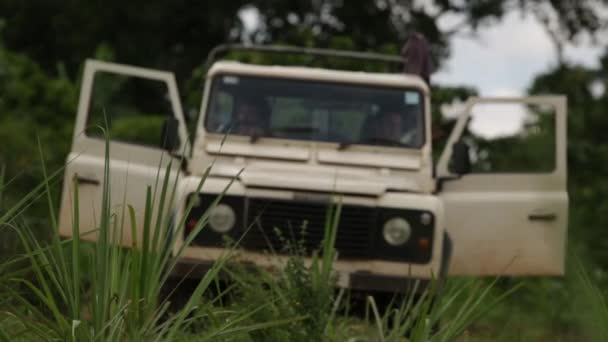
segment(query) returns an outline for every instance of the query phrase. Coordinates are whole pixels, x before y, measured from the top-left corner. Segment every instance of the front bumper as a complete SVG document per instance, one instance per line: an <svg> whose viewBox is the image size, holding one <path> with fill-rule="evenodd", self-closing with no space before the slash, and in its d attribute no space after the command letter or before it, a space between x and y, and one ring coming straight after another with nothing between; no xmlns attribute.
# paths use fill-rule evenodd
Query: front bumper
<svg viewBox="0 0 608 342"><path fill-rule="evenodd" d="M428 286L431 280L399 276L391 276L371 273L369 272L356 272L348 274L338 274L338 280L336 284L337 288L345 288L353 290L370 291L377 291L395 293L402 293L423 292ZM201 262L193 259L183 258L175 265L170 276L177 278L182 278L201 279L211 268L214 262L208 261Z"/></svg>

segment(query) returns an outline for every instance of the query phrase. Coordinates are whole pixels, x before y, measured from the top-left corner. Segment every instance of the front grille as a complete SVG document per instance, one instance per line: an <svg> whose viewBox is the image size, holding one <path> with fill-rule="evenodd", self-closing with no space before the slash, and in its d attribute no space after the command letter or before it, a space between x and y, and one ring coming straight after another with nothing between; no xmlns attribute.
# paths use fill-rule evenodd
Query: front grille
<svg viewBox="0 0 608 342"><path fill-rule="evenodd" d="M294 247L300 242L308 254L320 247L324 238L327 217L330 208L329 204L265 199L250 199L247 212L247 223L248 231L243 241L244 248L255 250L265 249L280 252L289 246ZM366 258L370 256L377 214L377 210L371 207L343 205L335 245L340 257L353 258Z"/></svg>
<svg viewBox="0 0 608 342"><path fill-rule="evenodd" d="M193 240L193 245L221 247L230 241L239 241L238 246L248 250L257 251L267 250L281 254L292 254L296 252L303 252L309 256L314 250L320 250L324 238L327 216L331 206L327 203L297 200L283 200L259 198L246 198L238 196L223 196L219 202L230 206L236 213L235 227L227 234L216 233L208 225ZM343 204L342 206L335 244L340 259L388 260L405 261L424 264L431 260L434 237L435 218L432 212L415 209L404 209L373 207ZM411 224L412 232L410 240L402 246L391 246L384 241L382 230L384 222L395 217L402 217ZM213 194L199 194L199 204L193 207L186 221L185 237L189 234L193 226L204 214L218 196ZM424 225L420 219L422 213L430 214L431 220Z"/></svg>

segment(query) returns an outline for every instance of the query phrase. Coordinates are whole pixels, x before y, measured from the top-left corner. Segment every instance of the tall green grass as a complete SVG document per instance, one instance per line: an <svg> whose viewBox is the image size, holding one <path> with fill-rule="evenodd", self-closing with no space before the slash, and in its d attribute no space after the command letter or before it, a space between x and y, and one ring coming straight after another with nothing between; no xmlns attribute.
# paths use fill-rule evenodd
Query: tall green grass
<svg viewBox="0 0 608 342"><path fill-rule="evenodd" d="M84 341L213 340L345 341L403 341L406 337L411 341L450 341L460 336L469 325L493 305L485 302L493 283L488 286L479 281L454 281L443 286L443 280L436 280L419 296L396 300L387 308L379 307L373 297L366 298L367 316L363 319L349 316L349 291L336 290L333 265L339 256L334 247L341 210L339 204L330 208L327 218L323 243L307 264L302 253L294 253L281 270L273 272L263 269L246 270L231 261L239 253L238 245L226 250L226 255L215 263L187 295L187 302L177 311L169 311L170 303L160 293L184 250L207 224L207 213L203 216L180 250L173 256L172 247L183 232L185 219L195 203L189 203L183 217L173 217L170 209L153 214L152 208L172 208L179 179L170 179L170 164L165 170L163 178L159 169L156 186L147 188L142 241L134 241L140 248L124 249L118 243L123 231L129 229L135 238L136 217L133 208L127 205L115 211L110 201L110 145L106 142L104 177L99 225L95 230L99 240L93 245L80 239L84 233L79 225L78 183L73 183L72 204L72 239L62 240L58 235L51 185L61 175L61 169L49 175L42 165L46 180L16 205L0 216L0 227L16 231L25 251L0 267L0 339L17 341L44 340ZM19 218L28 205L40 197L46 197L49 207L49 225L54 229L49 242L41 242ZM227 288L213 291L221 273L229 279ZM212 166L202 176L197 191L201 190Z"/></svg>
<svg viewBox="0 0 608 342"><path fill-rule="evenodd" d="M593 279L592 274L593 264L585 263L581 257L577 255L572 255L572 272L574 272L572 283L572 287L576 289L577 295L574 305L574 308L583 332L591 341L608 341L608 299L605 292L601 290Z"/></svg>
<svg viewBox="0 0 608 342"><path fill-rule="evenodd" d="M178 178L170 185L170 165L166 168L164 179L157 178L157 187L146 189L146 206L143 225L142 248L124 249L118 243L124 229L131 229L135 238L136 217L132 207L126 205L118 212L112 211L110 200L109 143L106 142L106 149L100 221L94 232L98 235L97 244L85 245L81 239L82 232L79 226L79 212L78 183L73 183L73 237L65 241L59 238L50 185L60 173L48 175L43 165L46 180L0 218L0 225L17 233L25 250L24 254L3 265L1 269L13 269L15 265L27 264L26 276L22 270L2 273L0 283L4 295L1 300L3 312L0 317L1 336L16 340L71 340L75 341L100 340L171 340L187 336L193 321L194 309L204 305L199 300L225 263L226 258L219 259L198 283L185 306L176 313L168 313L169 302L159 300L160 290L185 247L173 256L171 247L183 230L185 218L194 203L189 204L186 215L172 224L170 208L167 212L160 210L154 218L152 208L166 208L174 200ZM33 200L46 194L50 210L49 225L54 229L50 243L43 244L16 218ZM229 322L208 327L205 332L197 332L196 339L220 335L229 331L247 331L283 323L269 321L264 325L235 327ZM197 225L187 240L187 245L206 224L206 215ZM231 313L231 319L236 319L247 312ZM208 169L197 188L199 192L208 174Z"/></svg>

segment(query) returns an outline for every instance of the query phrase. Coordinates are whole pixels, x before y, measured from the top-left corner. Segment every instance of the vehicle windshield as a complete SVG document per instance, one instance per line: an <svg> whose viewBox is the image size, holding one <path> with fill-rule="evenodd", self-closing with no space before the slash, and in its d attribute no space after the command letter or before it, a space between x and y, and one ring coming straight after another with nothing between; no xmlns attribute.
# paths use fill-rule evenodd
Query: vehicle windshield
<svg viewBox="0 0 608 342"><path fill-rule="evenodd" d="M253 141L261 137L318 141L339 143L340 148L345 148L353 144L375 145L418 148L424 144L423 96L419 90L412 88L394 88L379 86L330 83L325 82L229 75L218 75L213 80L209 104L205 120L205 126L208 132L225 134L250 136Z"/></svg>

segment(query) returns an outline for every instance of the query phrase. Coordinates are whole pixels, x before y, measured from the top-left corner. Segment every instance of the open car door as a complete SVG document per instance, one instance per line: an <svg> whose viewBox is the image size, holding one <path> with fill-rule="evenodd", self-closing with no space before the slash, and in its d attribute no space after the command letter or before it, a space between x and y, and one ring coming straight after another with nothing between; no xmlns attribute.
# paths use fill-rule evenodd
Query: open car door
<svg viewBox="0 0 608 342"><path fill-rule="evenodd" d="M177 155L190 153L187 132L175 79L173 73L97 61L88 60L85 66L71 152L67 160L60 213L60 235L72 236L72 219L74 182L78 182L79 196L79 221L81 233L93 230L99 226L104 183L105 145L104 127L110 137L109 170L111 211L121 221L121 213L128 212L127 205L134 208L138 235L142 235L147 187L151 187L155 205L152 221L156 220L160 195L167 166L171 163L170 179L172 183L180 171L180 159ZM161 137L163 129L168 122L177 129L178 142L174 142L172 148L161 148ZM123 246L130 246L132 241L130 221L127 213L122 239ZM96 233L83 235L85 239L96 240Z"/></svg>
<svg viewBox="0 0 608 342"><path fill-rule="evenodd" d="M464 113L458 119L437 165L437 177L441 180L438 190L443 202L446 215L446 228L453 242L453 252L449 271L450 275L563 275L565 266L568 211L566 145L566 98L561 96L538 96L525 98L472 98L466 104ZM462 146L470 163L469 171L463 174L453 173L463 162L453 159L453 148L457 142L462 153ZM504 130L509 120L504 117L520 120L520 125L509 132ZM483 132L485 122L485 128L494 128L494 133Z"/></svg>

